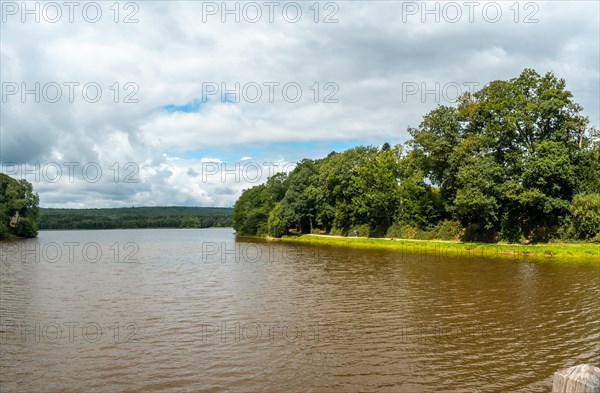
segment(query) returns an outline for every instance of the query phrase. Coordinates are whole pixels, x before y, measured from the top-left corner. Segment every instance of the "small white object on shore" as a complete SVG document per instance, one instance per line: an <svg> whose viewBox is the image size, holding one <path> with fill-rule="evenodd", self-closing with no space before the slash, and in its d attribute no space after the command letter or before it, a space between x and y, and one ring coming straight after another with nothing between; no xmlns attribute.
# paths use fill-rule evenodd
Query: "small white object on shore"
<svg viewBox="0 0 600 393"><path fill-rule="evenodd" d="M600 368L587 364L583 364L558 371L554 375L552 393L600 393Z"/></svg>

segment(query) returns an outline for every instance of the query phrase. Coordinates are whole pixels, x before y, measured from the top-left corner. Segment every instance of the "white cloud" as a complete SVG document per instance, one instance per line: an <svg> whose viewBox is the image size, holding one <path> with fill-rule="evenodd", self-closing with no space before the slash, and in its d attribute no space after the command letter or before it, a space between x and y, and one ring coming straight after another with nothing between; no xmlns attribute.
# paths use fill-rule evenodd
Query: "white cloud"
<svg viewBox="0 0 600 393"><path fill-rule="evenodd" d="M487 22L481 12L484 2L475 11L473 24L468 21L468 10L463 7L460 23L433 22L434 15L426 15L428 23L421 23L421 12L406 13L407 2L338 2L337 23L321 23L331 10L321 8L317 24L309 3L303 3L303 15L299 23L286 23L281 14L282 3L269 24L266 8L259 23L221 23L219 15L209 15L203 24L203 2L138 2L137 23L121 23L130 10L121 9L117 24L108 3L102 3L103 17L97 24L87 23L76 11L74 24L66 21L67 9L58 23L22 23L19 16L3 15L8 19L1 24L1 82L26 83L30 89L37 80L43 86L52 81L62 86L63 98L58 103L34 102L31 94L23 104L17 93L0 106L0 161L27 164L58 162L98 163L104 170L102 179L96 183L82 182L34 183L44 206L232 205L241 191L252 183L212 178L202 181L202 163L288 162L316 154L309 142L324 143L323 151L341 142L362 141L375 144L405 142L407 126L417 126L422 115L439 104L452 104L434 95L406 95L402 87L411 84L427 88L473 82L483 85L491 80L515 77L524 67L553 72L564 79L594 125L599 125L599 6L597 2L535 2L539 10L521 7L518 17L508 3L502 3L502 19L496 23ZM226 84L230 89L237 81L242 86L256 81L263 88L260 102L222 103L216 93L195 112L170 112L162 108L167 105L183 106L201 98L206 83ZM287 102L280 87L294 81L302 88L302 98L296 103ZM99 102L89 103L82 96L82 86L92 81L103 89ZM130 162L137 168L138 183L114 182L115 167L121 178L131 172ZM78 82L73 103L68 101L65 82ZM264 83L279 82L271 103ZM522 23L532 10L538 23ZM339 103L322 102L332 92ZM429 3L429 7L444 7L446 3ZM319 83L317 104L315 100L315 82ZM139 102L124 103L126 96ZM327 81L337 85L325 88Z"/></svg>

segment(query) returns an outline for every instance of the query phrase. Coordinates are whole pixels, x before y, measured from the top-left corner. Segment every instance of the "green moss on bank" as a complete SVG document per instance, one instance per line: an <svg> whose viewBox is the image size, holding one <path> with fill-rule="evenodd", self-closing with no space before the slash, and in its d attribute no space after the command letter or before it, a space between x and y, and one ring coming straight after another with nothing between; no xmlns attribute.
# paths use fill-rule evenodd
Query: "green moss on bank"
<svg viewBox="0 0 600 393"><path fill-rule="evenodd" d="M285 242L294 242L320 245L341 246L365 249L381 249L399 251L410 253L425 253L451 255L462 255L507 258L548 258L571 259L576 258L588 260L600 263L600 245L577 243L570 244L560 243L530 245L504 244L467 243L447 241L435 241L388 239L357 237L359 238L320 235L303 235L299 236L286 236L281 239Z"/></svg>

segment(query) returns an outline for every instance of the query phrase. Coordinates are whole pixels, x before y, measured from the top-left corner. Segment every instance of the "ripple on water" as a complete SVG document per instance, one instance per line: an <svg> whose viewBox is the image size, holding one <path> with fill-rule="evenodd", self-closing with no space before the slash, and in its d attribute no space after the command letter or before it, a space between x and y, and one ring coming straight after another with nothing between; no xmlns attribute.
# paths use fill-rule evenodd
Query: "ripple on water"
<svg viewBox="0 0 600 393"><path fill-rule="evenodd" d="M18 261L19 255L7 255L0 267L1 339L0 379L3 391L113 392L118 391L250 391L379 392L548 391L552 374L558 369L580 363L600 364L600 268L591 264L514 261L451 257L442 258L388 252L264 243L237 243L229 230L131 230L127 231L67 231L41 232L39 243L96 242L106 250L116 241L137 243L139 264L122 264L106 260L92 264L83 260L25 263ZM215 242L228 250L238 250L246 244L263 256L262 260L214 256L203 258L202 247L205 241ZM63 330L59 337L55 331L57 326Z"/></svg>

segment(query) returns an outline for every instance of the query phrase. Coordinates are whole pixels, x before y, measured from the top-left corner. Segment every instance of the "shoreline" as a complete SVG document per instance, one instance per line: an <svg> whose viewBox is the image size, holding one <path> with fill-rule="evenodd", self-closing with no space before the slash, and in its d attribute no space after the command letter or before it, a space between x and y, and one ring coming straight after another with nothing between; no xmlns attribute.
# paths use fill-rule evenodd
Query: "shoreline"
<svg viewBox="0 0 600 393"><path fill-rule="evenodd" d="M546 260L567 258L571 260L575 258L591 261L600 264L600 246L588 243L549 243L532 245L508 244L466 243L455 241L433 240L403 239L354 237L349 237L326 235L307 234L296 236L284 236L279 240L288 243L300 243L317 245L336 246L365 249L376 249L408 252L406 253L448 254L459 256L473 256L490 257L506 259L514 259L521 258L530 260L541 259Z"/></svg>
<svg viewBox="0 0 600 393"><path fill-rule="evenodd" d="M216 227L196 228L186 227L182 228L176 227L145 227L143 228L84 228L62 229L38 229L38 235L42 232L67 231L107 231L130 230L153 230L157 229L162 230L178 230L201 229L228 230L234 231L232 227ZM21 240L34 239L38 239L39 236L29 238L23 237L13 236L8 238L0 239L0 243L3 242Z"/></svg>
<svg viewBox="0 0 600 393"><path fill-rule="evenodd" d="M157 229L230 229L233 231L233 227L125 227L123 228L63 228L65 229L57 228L49 228L39 229L38 232L47 231L91 231L114 230L134 230Z"/></svg>

